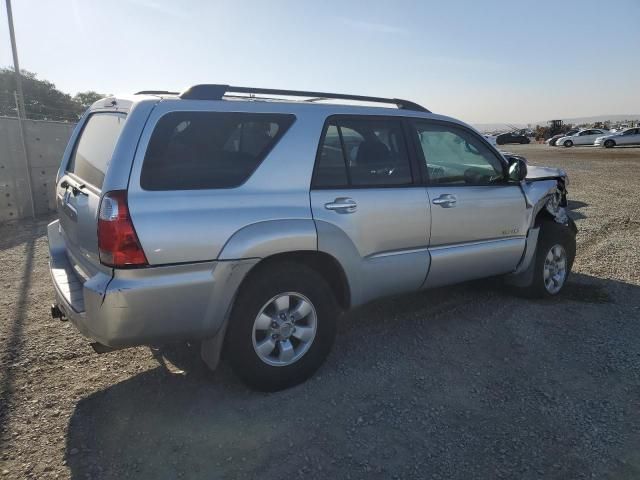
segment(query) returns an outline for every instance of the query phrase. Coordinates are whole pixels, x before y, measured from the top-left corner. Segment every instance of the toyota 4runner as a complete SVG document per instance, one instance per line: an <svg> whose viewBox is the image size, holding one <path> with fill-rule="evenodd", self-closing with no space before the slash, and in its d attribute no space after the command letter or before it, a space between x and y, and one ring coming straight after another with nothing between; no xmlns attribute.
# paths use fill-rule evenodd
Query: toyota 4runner
<svg viewBox="0 0 640 480"><path fill-rule="evenodd" d="M214 369L223 353L239 376L253 388L277 391L305 380L322 364L332 345L340 312L379 297L446 285L484 277L503 275L510 285L533 297L558 295L567 280L575 254L575 225L565 213L567 178L562 170L528 166L523 158L500 153L470 126L405 100L323 93L198 84L182 93L147 91L125 98L109 98L98 101L82 117L70 139L57 176L57 204L60 218L49 225L50 265L56 296L51 315L71 320L99 351L188 339L202 341L202 359Z"/></svg>

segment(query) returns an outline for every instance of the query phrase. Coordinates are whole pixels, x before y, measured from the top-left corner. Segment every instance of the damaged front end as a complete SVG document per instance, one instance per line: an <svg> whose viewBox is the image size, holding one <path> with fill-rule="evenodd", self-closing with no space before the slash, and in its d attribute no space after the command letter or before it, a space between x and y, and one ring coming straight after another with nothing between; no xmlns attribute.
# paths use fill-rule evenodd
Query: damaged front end
<svg viewBox="0 0 640 480"><path fill-rule="evenodd" d="M529 226L527 234L526 249L518 266L514 272L507 277L507 282L515 286L524 286L530 284L533 273L533 264L541 226L540 221L541 217L545 217L568 227L574 235L578 232L575 223L569 216L567 212L568 203L567 196L568 177L565 171L556 168L540 167L528 165L526 178L520 184L525 199L527 216L526 222Z"/></svg>
<svg viewBox="0 0 640 480"><path fill-rule="evenodd" d="M570 226L575 233L577 230L574 223L567 214L568 203L567 198L567 188L569 181L566 173L563 169L533 166L529 165L527 171L527 178L520 184L526 201L527 209L529 213L529 222L530 228L534 227L539 214L543 210L558 223Z"/></svg>
<svg viewBox="0 0 640 480"><path fill-rule="evenodd" d="M564 224L568 224L569 218L566 209L567 205L566 190L562 181L558 179L558 188L545 203L545 209L554 219L557 223Z"/></svg>

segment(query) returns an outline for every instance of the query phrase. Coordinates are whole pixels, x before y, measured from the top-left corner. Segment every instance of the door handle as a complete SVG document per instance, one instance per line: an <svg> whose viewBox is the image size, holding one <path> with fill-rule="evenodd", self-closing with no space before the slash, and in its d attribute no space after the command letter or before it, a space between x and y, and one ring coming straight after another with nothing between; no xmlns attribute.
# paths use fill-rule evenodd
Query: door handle
<svg viewBox="0 0 640 480"><path fill-rule="evenodd" d="M444 208L451 208L455 207L457 203L457 199L455 195L449 194L443 194L438 197L432 201L433 204L438 205Z"/></svg>
<svg viewBox="0 0 640 480"><path fill-rule="evenodd" d="M353 199L345 197L339 197L332 202L326 203L325 206L326 209L335 211L339 213L351 213L355 212L357 208L357 204Z"/></svg>

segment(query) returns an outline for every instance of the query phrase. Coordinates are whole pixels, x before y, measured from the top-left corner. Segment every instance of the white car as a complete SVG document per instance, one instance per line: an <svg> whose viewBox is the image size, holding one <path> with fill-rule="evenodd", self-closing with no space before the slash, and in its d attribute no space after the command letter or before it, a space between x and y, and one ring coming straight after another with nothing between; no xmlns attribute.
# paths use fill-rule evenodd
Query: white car
<svg viewBox="0 0 640 480"><path fill-rule="evenodd" d="M594 146L603 146L607 148L612 148L618 145L640 145L640 128L627 128L625 130L596 138L594 142Z"/></svg>
<svg viewBox="0 0 640 480"><path fill-rule="evenodd" d="M562 137L556 141L556 146L571 147L575 145L593 145L597 138L611 134L607 129L582 129L573 135Z"/></svg>
<svg viewBox="0 0 640 480"><path fill-rule="evenodd" d="M497 147L497 136L495 135L485 134L484 137L489 143L495 147Z"/></svg>

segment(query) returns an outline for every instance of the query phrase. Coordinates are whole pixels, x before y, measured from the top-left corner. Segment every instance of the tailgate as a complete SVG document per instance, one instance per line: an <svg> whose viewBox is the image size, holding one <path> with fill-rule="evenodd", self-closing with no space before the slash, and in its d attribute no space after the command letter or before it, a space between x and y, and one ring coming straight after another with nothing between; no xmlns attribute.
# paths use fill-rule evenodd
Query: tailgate
<svg viewBox="0 0 640 480"><path fill-rule="evenodd" d="M121 112L100 111L89 115L82 127L65 168L61 170L56 189L57 204L60 218L61 233L66 243L67 256L79 275L86 278L93 276L98 271L111 270L100 264L98 248L97 229L97 220L104 178L111 162L115 147L126 119L126 114Z"/></svg>

